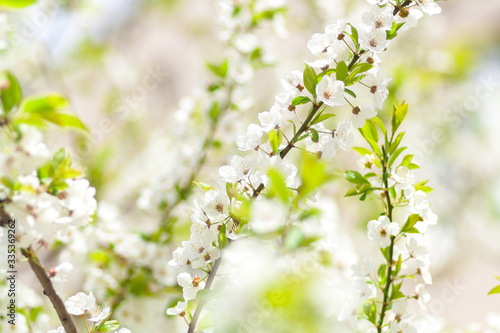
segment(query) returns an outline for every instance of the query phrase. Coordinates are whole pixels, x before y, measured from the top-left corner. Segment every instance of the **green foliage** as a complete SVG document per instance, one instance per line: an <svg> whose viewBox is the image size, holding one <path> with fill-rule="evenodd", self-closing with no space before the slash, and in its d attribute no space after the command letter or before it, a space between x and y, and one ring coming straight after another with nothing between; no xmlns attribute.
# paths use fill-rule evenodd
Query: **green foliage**
<svg viewBox="0 0 500 333"><path fill-rule="evenodd" d="M418 229L417 229L414 227L416 223L420 220L420 218L419 214L411 214L407 219L407 220L401 230L402 233L419 233Z"/></svg>
<svg viewBox="0 0 500 333"><path fill-rule="evenodd" d="M275 156L276 155L278 154L279 146L281 145L282 139L282 135L280 130L271 130L269 133L269 142Z"/></svg>
<svg viewBox="0 0 500 333"><path fill-rule="evenodd" d="M65 110L69 104L68 100L64 96L57 94L47 94L49 95L33 96L24 99L20 107L21 111L14 119L16 123L24 123L35 126L41 127L45 127L47 122L55 124L62 127L78 129L86 131L87 129L83 123L75 115L65 112Z"/></svg>
<svg viewBox="0 0 500 333"><path fill-rule="evenodd" d="M0 0L0 7L15 8L21 8L29 6L36 3L38 1L34 0Z"/></svg>
<svg viewBox="0 0 500 333"><path fill-rule="evenodd" d="M292 105L295 106L309 103L312 101L308 98L310 97L303 96L297 96L299 97L295 97L292 101Z"/></svg>
<svg viewBox="0 0 500 333"><path fill-rule="evenodd" d="M345 81L347 77L348 72L348 68L345 62L343 61L339 61L336 68L336 79L341 81Z"/></svg>
<svg viewBox="0 0 500 333"><path fill-rule="evenodd" d="M394 136L397 131L397 130L405 118L408 111L408 106L409 105L404 102L402 104L398 106L394 105L393 108L393 112L391 124L392 124L392 136Z"/></svg>
<svg viewBox="0 0 500 333"><path fill-rule="evenodd" d="M314 155L308 154L303 154L299 166L299 176L301 180L301 185L298 190L299 197L304 198L321 187L333 178L333 175L327 171L327 165L322 161L317 159Z"/></svg>
<svg viewBox="0 0 500 333"><path fill-rule="evenodd" d="M219 64L207 63L207 66L213 74L222 79L225 79L227 75L228 71L228 66L229 64L227 59L225 59Z"/></svg>
<svg viewBox="0 0 500 333"><path fill-rule="evenodd" d="M206 191L213 190L215 190L215 188L210 185L200 181L193 181L194 184Z"/></svg>
<svg viewBox="0 0 500 333"><path fill-rule="evenodd" d="M273 197L277 197L286 204L288 203L290 195L290 191L288 189L284 178L280 171L274 168L270 168L268 172L270 183L268 187L268 192L269 196Z"/></svg>
<svg viewBox="0 0 500 333"><path fill-rule="evenodd" d="M0 90L0 94L3 110L6 115L15 107L19 106L22 99L22 91L19 83L16 77L9 72L5 71L2 76L4 76L2 86L4 87Z"/></svg>
<svg viewBox="0 0 500 333"><path fill-rule="evenodd" d="M305 69L303 73L303 79L305 87L315 98L316 96L316 86L318 82L318 77L314 69L306 64Z"/></svg>
<svg viewBox="0 0 500 333"><path fill-rule="evenodd" d="M71 168L71 158L68 151L61 147L54 155L51 161L50 161L38 168L37 173L41 183L49 186L48 189L52 194L56 195L67 187L66 180L75 178L80 176L83 174L75 169Z"/></svg>
<svg viewBox="0 0 500 333"><path fill-rule="evenodd" d="M500 285L499 285L495 287L489 291L488 295L497 294L499 294L500 292ZM498 280L500 280L500 276L498 276L494 277Z"/></svg>

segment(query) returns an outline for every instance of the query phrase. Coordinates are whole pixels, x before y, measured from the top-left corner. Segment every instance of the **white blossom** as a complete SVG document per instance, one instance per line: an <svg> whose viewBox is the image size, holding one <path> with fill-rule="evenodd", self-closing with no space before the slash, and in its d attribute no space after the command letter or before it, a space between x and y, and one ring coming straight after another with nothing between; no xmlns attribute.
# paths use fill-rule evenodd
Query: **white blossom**
<svg viewBox="0 0 500 333"><path fill-rule="evenodd" d="M344 82L339 80L335 80L325 74L317 85L316 88L316 94L318 97L318 99L327 105L332 106L340 106L345 104L344 95Z"/></svg>
<svg viewBox="0 0 500 333"><path fill-rule="evenodd" d="M67 310L70 314L79 316L84 314L93 308L96 302L96 300L91 291L89 295L79 291L76 295L72 296L65 302L65 306Z"/></svg>
<svg viewBox="0 0 500 333"><path fill-rule="evenodd" d="M180 286L183 287L183 296L185 300L192 300L196 298L197 292L205 287L205 282L201 281L200 277L196 276L194 278L188 273L184 272L177 275L177 281Z"/></svg>
<svg viewBox="0 0 500 333"><path fill-rule="evenodd" d="M337 128L335 132L334 139L335 143L342 149L347 151L348 146L354 141L354 136L350 128L350 119L346 119L338 124Z"/></svg>
<svg viewBox="0 0 500 333"><path fill-rule="evenodd" d="M188 302L186 301L179 301L175 307L167 309L166 313L169 315L178 315L182 317L186 315L185 311L187 308Z"/></svg>
<svg viewBox="0 0 500 333"><path fill-rule="evenodd" d="M354 128L360 128L364 126L366 119L370 119L376 116L378 114L377 113L374 108L371 104L365 104L364 106L360 107L359 106L353 109L351 117L351 123Z"/></svg>
<svg viewBox="0 0 500 333"><path fill-rule="evenodd" d="M395 222L391 222L388 217L384 215L379 217L378 220L372 220L368 222L368 238L374 241L382 248L388 247L391 243L391 236L395 236L399 233L400 229L399 225Z"/></svg>

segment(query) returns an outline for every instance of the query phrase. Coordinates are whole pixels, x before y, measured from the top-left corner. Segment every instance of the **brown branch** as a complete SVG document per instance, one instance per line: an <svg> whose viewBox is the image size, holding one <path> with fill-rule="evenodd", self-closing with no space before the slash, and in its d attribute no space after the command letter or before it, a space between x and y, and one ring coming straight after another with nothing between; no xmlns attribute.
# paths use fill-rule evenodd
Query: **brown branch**
<svg viewBox="0 0 500 333"><path fill-rule="evenodd" d="M78 333L77 329L61 298L56 292L49 277L46 272L46 269L42 265L36 256L35 252L30 248L25 249L21 249L21 253L27 258L30 266L43 288L43 293L48 297L54 308L66 332L67 333Z"/></svg>

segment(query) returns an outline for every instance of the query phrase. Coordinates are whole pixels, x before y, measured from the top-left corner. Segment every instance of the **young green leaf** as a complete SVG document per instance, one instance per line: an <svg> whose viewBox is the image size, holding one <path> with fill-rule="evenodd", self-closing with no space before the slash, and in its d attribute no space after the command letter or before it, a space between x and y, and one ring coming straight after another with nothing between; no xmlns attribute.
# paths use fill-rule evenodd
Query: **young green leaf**
<svg viewBox="0 0 500 333"><path fill-rule="evenodd" d="M306 64L305 69L303 74L303 78L304 84L307 90L315 97L316 97L316 86L318 82L318 77L314 69Z"/></svg>
<svg viewBox="0 0 500 333"><path fill-rule="evenodd" d="M311 101L308 97L304 96L297 96L299 97L295 97L292 101L292 105L295 106L310 103L308 102L312 102Z"/></svg>
<svg viewBox="0 0 500 333"><path fill-rule="evenodd" d="M394 136L397 130L403 121L408 111L408 106L409 105L404 102L402 104L394 108L391 122L392 124L392 135Z"/></svg>
<svg viewBox="0 0 500 333"><path fill-rule="evenodd" d="M4 89L1 89L0 94L2 104L4 112L7 114L15 107L17 107L21 101L22 97L22 91L19 83L17 79L14 75L9 72L3 72L4 79L9 83L4 83L5 87Z"/></svg>
<svg viewBox="0 0 500 333"><path fill-rule="evenodd" d="M356 184L363 184L368 183L369 185L369 181L357 171L347 170L349 171L345 171L344 174L345 178L350 182Z"/></svg>
<svg viewBox="0 0 500 333"><path fill-rule="evenodd" d="M347 77L348 72L348 68L345 62L344 61L340 61L337 65L336 70L336 79L342 81L344 81Z"/></svg>

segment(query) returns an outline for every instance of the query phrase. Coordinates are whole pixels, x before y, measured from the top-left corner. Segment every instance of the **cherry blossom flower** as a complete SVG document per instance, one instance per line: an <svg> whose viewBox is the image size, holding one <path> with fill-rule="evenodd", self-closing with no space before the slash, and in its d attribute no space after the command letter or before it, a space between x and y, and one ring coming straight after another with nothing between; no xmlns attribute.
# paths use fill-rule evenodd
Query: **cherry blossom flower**
<svg viewBox="0 0 500 333"><path fill-rule="evenodd" d="M393 9L388 6L384 8L374 7L369 11L362 14L362 21L369 29L371 28L385 30L391 30L394 19L394 17L392 13Z"/></svg>
<svg viewBox="0 0 500 333"><path fill-rule="evenodd" d="M259 126L255 124L250 124L247 131L246 135L242 135L238 136L236 141L239 149L245 151L256 149L260 144L260 139L263 133L263 129Z"/></svg>
<svg viewBox="0 0 500 333"><path fill-rule="evenodd" d="M184 272L177 275L177 281L180 286L183 287L183 296L186 301L195 299L197 292L205 287L205 282L201 281L200 277L196 276L194 278L188 273Z"/></svg>
<svg viewBox="0 0 500 333"><path fill-rule="evenodd" d="M234 183L241 179L245 177L250 173L253 172L256 166L256 160L254 156L250 155L245 156L244 158L238 155L234 155L231 160L231 164L228 166L222 166L219 170L219 174L222 180L229 183Z"/></svg>
<svg viewBox="0 0 500 333"><path fill-rule="evenodd" d="M70 314L79 316L84 314L93 308L96 302L96 300L91 291L89 295L79 291L76 295L72 296L65 302L65 306L67 310Z"/></svg>
<svg viewBox="0 0 500 333"><path fill-rule="evenodd" d="M340 106L345 104L344 95L344 82L339 80L335 80L325 74L317 85L316 88L316 92L318 99L327 105L332 106Z"/></svg>
<svg viewBox="0 0 500 333"><path fill-rule="evenodd" d="M415 296L417 300L420 307L425 310L427 309L427 304L430 300L430 295L425 289L425 284L420 284L416 286L415 291Z"/></svg>
<svg viewBox="0 0 500 333"><path fill-rule="evenodd" d="M354 136L350 129L350 119L345 119L345 120L339 123L335 132L334 136L334 140L337 145L342 149L347 151L348 146L354 141Z"/></svg>
<svg viewBox="0 0 500 333"><path fill-rule="evenodd" d="M382 109L383 105L383 102L387 99L389 92L387 88L388 85L391 80L390 78L388 79L382 78L378 80L377 85L371 87L371 92L374 96L374 101L375 107L379 108L377 109Z"/></svg>
<svg viewBox="0 0 500 333"><path fill-rule="evenodd" d="M391 236L395 236L399 233L400 229L399 225L395 222L391 222L388 217L384 215L379 217L378 220L372 220L368 222L368 238L376 242L382 248L388 247L391 243Z"/></svg>
<svg viewBox="0 0 500 333"><path fill-rule="evenodd" d="M369 50L375 53L379 53L383 51L389 45L390 41L386 39L386 34L385 30L372 28L370 29L361 29L359 32L359 39L361 47Z"/></svg>
<svg viewBox="0 0 500 333"><path fill-rule="evenodd" d="M265 132L269 132L272 130L281 126L281 107L275 104L271 107L270 111L266 111L261 113L259 113L258 117Z"/></svg>
<svg viewBox="0 0 500 333"><path fill-rule="evenodd" d="M353 271L353 276L357 277L358 278L363 278L370 274L370 272L374 269L374 265L372 260L369 258L364 258L357 264L351 266L351 267Z"/></svg>
<svg viewBox="0 0 500 333"><path fill-rule="evenodd" d="M375 156L372 154L365 154L362 158L357 161L358 166L363 169L370 169L374 163L375 161Z"/></svg>
<svg viewBox="0 0 500 333"><path fill-rule="evenodd" d="M186 315L185 309L186 311L188 303L187 301L179 301L175 307L167 309L166 313L169 315L178 315L182 317Z"/></svg>
<svg viewBox="0 0 500 333"><path fill-rule="evenodd" d="M416 2L424 13L428 14L429 16L441 13L441 9L437 3L433 0L416 0Z"/></svg>
<svg viewBox="0 0 500 333"><path fill-rule="evenodd" d="M362 128L365 123L366 119L369 119L374 117L378 114L377 113L372 105L368 104L366 104L362 107L355 107L352 112L351 119L351 123L354 128Z"/></svg>

